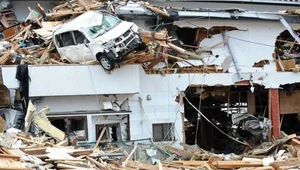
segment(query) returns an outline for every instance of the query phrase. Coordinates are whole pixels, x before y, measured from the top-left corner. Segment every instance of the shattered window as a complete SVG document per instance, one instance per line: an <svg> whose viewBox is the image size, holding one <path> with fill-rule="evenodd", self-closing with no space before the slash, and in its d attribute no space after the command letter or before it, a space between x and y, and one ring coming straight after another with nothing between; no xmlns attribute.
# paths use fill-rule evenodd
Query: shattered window
<svg viewBox="0 0 300 170"><path fill-rule="evenodd" d="M153 137L154 141L172 141L172 140L174 136L174 130L172 124L173 123L166 123L162 124L153 124Z"/></svg>
<svg viewBox="0 0 300 170"><path fill-rule="evenodd" d="M60 34L60 36L62 43L62 47L70 46L75 45L72 34L70 33L72 32L67 32Z"/></svg>
<svg viewBox="0 0 300 170"><path fill-rule="evenodd" d="M93 27L88 27L86 30L89 36L94 39L95 38L102 35L107 32L111 29L117 25L121 22L118 18L112 15L105 14L102 20L102 24L101 25L91 26Z"/></svg>
<svg viewBox="0 0 300 170"><path fill-rule="evenodd" d="M84 44L85 36L79 31L73 31L74 36L76 44L76 45L80 44Z"/></svg>

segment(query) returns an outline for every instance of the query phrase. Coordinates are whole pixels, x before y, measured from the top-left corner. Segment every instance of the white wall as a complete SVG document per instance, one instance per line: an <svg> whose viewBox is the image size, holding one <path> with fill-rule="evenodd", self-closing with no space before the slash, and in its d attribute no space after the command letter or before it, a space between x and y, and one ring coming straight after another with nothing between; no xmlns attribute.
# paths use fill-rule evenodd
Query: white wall
<svg viewBox="0 0 300 170"><path fill-rule="evenodd" d="M79 95L109 94L124 94L135 93L139 92L139 66L137 65L125 66L121 69L117 69L113 70L110 74L106 73L103 68L99 65L76 65L78 66L62 65L50 66L29 66L29 76L31 77L30 88L30 97L43 96L56 96ZM5 85L9 88L13 89L19 86L17 81L15 78L16 70L16 66L6 66L2 68L3 76L3 80Z"/></svg>
<svg viewBox="0 0 300 170"><path fill-rule="evenodd" d="M175 24L181 27L203 27L208 29L214 26L230 26L235 27L240 30L228 31L229 41L233 54L237 56L237 60L242 72L276 72L276 68L272 53L274 53L276 39L278 35L286 29L282 24L278 21L239 20L225 20L213 19L211 20L205 19L201 20L184 21L176 21ZM214 64L221 66L221 65L227 56L231 56L230 54L224 45L220 45L213 49L214 55L219 55L218 61ZM200 43L200 47L210 47L223 41L224 40L222 34L217 34L210 38L205 39ZM263 66L265 68L256 68L252 67L255 63L265 59L269 60L271 64ZM232 61L228 72L236 73L236 70ZM294 24L293 27L297 29L300 28L300 24ZM213 60L211 58L207 60Z"/></svg>
<svg viewBox="0 0 300 170"><path fill-rule="evenodd" d="M225 3L215 2L216 3L209 2L187 2L189 1L181 2L179 1L175 2L176 0L167 1L166 3L166 0L157 0L149 2L152 4L156 4L162 6L182 7L189 8L205 8L224 9L235 9L237 8L250 10L254 11L269 12L276 12L285 10L290 9L299 9L299 6L293 6L277 5L273 5L267 4L269 5L258 4L238 3Z"/></svg>
<svg viewBox="0 0 300 170"><path fill-rule="evenodd" d="M94 111L98 111L102 109L103 107L102 102L106 101L110 101L112 102L116 101L120 104L130 97L132 95L116 95L115 94L116 98L112 95L110 95L106 97L102 95L91 95L89 96L66 96L46 97L42 97L40 101L36 102L35 105L37 110L41 110L44 107L49 107L50 109L50 113L53 114L64 112L66 113L71 112Z"/></svg>

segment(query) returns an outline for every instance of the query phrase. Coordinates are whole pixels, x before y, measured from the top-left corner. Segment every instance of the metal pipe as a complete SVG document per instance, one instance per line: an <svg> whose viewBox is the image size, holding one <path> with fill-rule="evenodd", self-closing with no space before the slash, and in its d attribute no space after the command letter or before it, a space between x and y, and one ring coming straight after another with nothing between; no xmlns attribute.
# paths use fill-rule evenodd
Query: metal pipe
<svg viewBox="0 0 300 170"><path fill-rule="evenodd" d="M241 72L240 66L239 66L237 57L236 57L231 48L231 43L229 39L228 38L227 32L225 31L226 32L222 32L223 38L224 40L227 39L227 43L225 44L231 56L235 67L239 78L241 79L239 80L243 80L243 78Z"/></svg>

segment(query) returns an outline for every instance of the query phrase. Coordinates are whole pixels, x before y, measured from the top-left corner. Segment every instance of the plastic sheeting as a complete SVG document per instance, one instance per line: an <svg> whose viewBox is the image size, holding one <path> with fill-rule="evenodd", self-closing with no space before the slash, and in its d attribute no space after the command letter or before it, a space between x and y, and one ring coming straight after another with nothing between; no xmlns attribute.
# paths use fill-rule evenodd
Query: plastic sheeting
<svg viewBox="0 0 300 170"><path fill-rule="evenodd" d="M269 119L265 118L258 118L250 114L233 114L232 116L232 120L233 124L240 124L242 125L242 129L247 131L257 138L260 138L267 139L268 134L270 129L271 129L271 122Z"/></svg>

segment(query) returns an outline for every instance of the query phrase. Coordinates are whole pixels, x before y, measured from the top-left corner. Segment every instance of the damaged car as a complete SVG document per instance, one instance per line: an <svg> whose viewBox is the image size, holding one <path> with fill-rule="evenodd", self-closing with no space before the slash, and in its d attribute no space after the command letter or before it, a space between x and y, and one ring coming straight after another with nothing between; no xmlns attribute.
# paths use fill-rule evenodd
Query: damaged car
<svg viewBox="0 0 300 170"><path fill-rule="evenodd" d="M53 32L53 41L56 47L56 48L62 59L76 63L91 61L97 59L101 65L105 70L110 71L114 68L115 64L119 62L122 58L124 56L136 49L142 44L142 40L139 35L139 29L137 25L131 22L123 21L114 15L104 11L89 11L62 25Z"/></svg>

